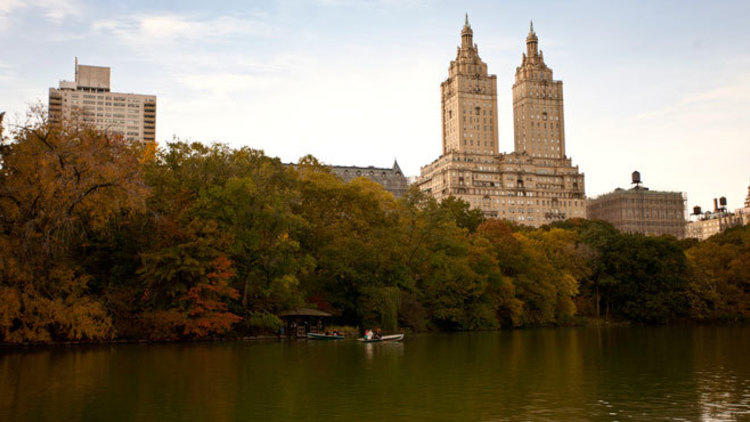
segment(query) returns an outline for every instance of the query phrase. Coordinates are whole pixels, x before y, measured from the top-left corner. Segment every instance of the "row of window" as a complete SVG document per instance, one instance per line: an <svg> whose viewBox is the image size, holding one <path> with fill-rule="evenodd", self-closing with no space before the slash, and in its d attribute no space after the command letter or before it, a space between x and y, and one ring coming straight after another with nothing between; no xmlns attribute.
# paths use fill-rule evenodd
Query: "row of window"
<svg viewBox="0 0 750 422"><path fill-rule="evenodd" d="M90 94L85 94L81 96L88 99L100 99L104 98L107 102L108 101L126 102L126 97L113 96L107 95L106 96ZM71 94L72 99L82 98L79 94ZM131 102L136 101L141 101L137 100L130 99Z"/></svg>
<svg viewBox="0 0 750 422"><path fill-rule="evenodd" d="M545 111L543 114L533 114L529 115L529 119L532 120L540 120L544 121L551 120L559 121L559 116L547 116ZM521 114L519 120L517 117L516 122L519 123L525 120L525 115ZM539 123L536 124L539 125Z"/></svg>

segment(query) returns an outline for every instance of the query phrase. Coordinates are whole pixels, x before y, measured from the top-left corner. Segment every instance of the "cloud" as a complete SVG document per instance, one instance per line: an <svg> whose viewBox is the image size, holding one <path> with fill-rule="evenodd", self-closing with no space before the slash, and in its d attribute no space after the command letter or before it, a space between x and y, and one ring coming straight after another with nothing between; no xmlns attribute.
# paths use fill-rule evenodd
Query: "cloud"
<svg viewBox="0 0 750 422"><path fill-rule="evenodd" d="M577 162L586 163L588 194L599 194L612 189L611 174L621 175L619 180L625 183L629 172L636 169L642 172L649 186L656 189L687 192L690 205L708 205L713 197L727 195L731 209L740 206L745 191L748 174L747 158L750 154L750 134L746 116L747 100L750 96L750 69L738 69L731 76L713 79L702 88L675 97L671 104L620 118L613 116L586 121L585 133L574 128L581 137L568 137L584 147L574 156ZM617 160L601 160L612 153L617 153Z"/></svg>
<svg viewBox="0 0 750 422"><path fill-rule="evenodd" d="M745 72L737 79L724 85L687 94L678 102L672 105L643 113L636 114L633 118L634 122L647 122L651 125L655 123L661 125L668 124L672 125L676 123L693 126L698 123L702 125L713 124L722 121L736 122L743 121L743 117L747 98L750 98L750 72Z"/></svg>
<svg viewBox="0 0 750 422"><path fill-rule="evenodd" d="M25 3L20 0L0 0L0 14L7 14L16 9L23 6Z"/></svg>
<svg viewBox="0 0 750 422"><path fill-rule="evenodd" d="M15 80L15 75L13 74L11 66L1 61L0 62L0 84L7 83L11 82L11 81Z"/></svg>
<svg viewBox="0 0 750 422"><path fill-rule="evenodd" d="M84 9L79 0L0 0L0 31L9 27L13 21L12 17L16 16L21 12L39 13L48 21L59 24L67 17L81 15Z"/></svg>
<svg viewBox="0 0 750 422"><path fill-rule="evenodd" d="M398 7L403 8L420 7L432 5L436 1L432 0L315 0L315 3L324 6L329 6L338 7L342 6L359 7L384 7L391 8Z"/></svg>
<svg viewBox="0 0 750 422"><path fill-rule="evenodd" d="M114 37L121 43L136 49L142 49L149 46L170 44L180 42L214 42L234 36L254 36L265 37L271 35L271 27L258 17L250 16L236 16L202 17L169 13L160 14L141 14L120 16L114 19L106 19L95 22L92 26L92 31L100 35L109 35Z"/></svg>
<svg viewBox="0 0 750 422"><path fill-rule="evenodd" d="M709 102L742 101L746 101L750 93L750 73L741 78L741 82L720 87L688 96L682 101L683 105L688 105L696 103Z"/></svg>
<svg viewBox="0 0 750 422"><path fill-rule="evenodd" d="M286 79L280 76L227 73L194 74L184 75L177 78L178 82L191 89L196 90L209 92L215 96L223 96L243 91L250 91L268 89L281 85Z"/></svg>
<svg viewBox="0 0 750 422"><path fill-rule="evenodd" d="M306 154L311 153L328 163L391 166L395 155L402 163L405 157L421 156L406 171L417 173L418 165L431 161L439 152L439 103L434 82L440 80L442 69L435 69L432 62L418 55L407 61L397 57L379 60L375 66L369 62L367 50L337 58L309 55L273 57L269 61L268 68L259 68L251 73L219 71L213 73L207 69L180 76L178 82L186 89L174 89L159 98L163 112L157 131L160 139L188 136L195 140L227 142L235 146L246 145L261 149L286 161L294 161Z"/></svg>

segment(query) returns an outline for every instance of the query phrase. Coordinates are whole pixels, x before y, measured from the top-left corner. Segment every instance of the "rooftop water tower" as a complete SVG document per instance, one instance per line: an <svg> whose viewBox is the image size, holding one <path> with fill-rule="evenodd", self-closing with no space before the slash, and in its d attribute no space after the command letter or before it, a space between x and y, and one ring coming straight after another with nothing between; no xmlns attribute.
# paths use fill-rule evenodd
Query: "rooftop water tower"
<svg viewBox="0 0 750 422"><path fill-rule="evenodd" d="M631 184L634 184L636 189L640 188L641 183L642 184L641 180L641 176L639 172L640 171L634 171L632 174L632 180Z"/></svg>

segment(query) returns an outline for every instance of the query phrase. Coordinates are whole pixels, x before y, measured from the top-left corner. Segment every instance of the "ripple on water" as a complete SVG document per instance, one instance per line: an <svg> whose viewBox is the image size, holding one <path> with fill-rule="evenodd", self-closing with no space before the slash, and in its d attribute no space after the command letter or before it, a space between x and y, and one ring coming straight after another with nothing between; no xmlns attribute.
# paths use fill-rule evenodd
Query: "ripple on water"
<svg viewBox="0 0 750 422"><path fill-rule="evenodd" d="M592 329L588 328L524 330L510 332L413 335L400 344L362 345L357 342L233 343L50 349L0 354L0 420L231 420L256 418L266 420L576 420L733 420L750 416L750 365L745 352L750 349L750 329L734 327L658 328L626 327L615 329Z"/></svg>

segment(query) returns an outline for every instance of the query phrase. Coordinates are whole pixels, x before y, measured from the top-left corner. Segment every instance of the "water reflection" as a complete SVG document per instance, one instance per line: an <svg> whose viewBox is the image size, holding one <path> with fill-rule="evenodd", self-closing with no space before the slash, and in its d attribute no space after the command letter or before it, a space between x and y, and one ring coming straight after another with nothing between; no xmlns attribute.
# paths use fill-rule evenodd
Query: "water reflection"
<svg viewBox="0 0 750 422"><path fill-rule="evenodd" d="M249 419L276 420L380 420L387 418L430 420L554 420L567 419L618 420L622 419L731 420L750 414L750 364L746 358L750 349L750 327L632 328L605 329L589 328L524 330L494 333L410 335L403 343L363 344L357 341L199 344L179 345L130 345L7 352L0 356L0 420L226 420Z"/></svg>
<svg viewBox="0 0 750 422"><path fill-rule="evenodd" d="M369 362L374 358L382 359L390 357L396 357L403 356L404 352L404 344L401 342L387 342L383 343L366 343L362 344L365 356Z"/></svg>

